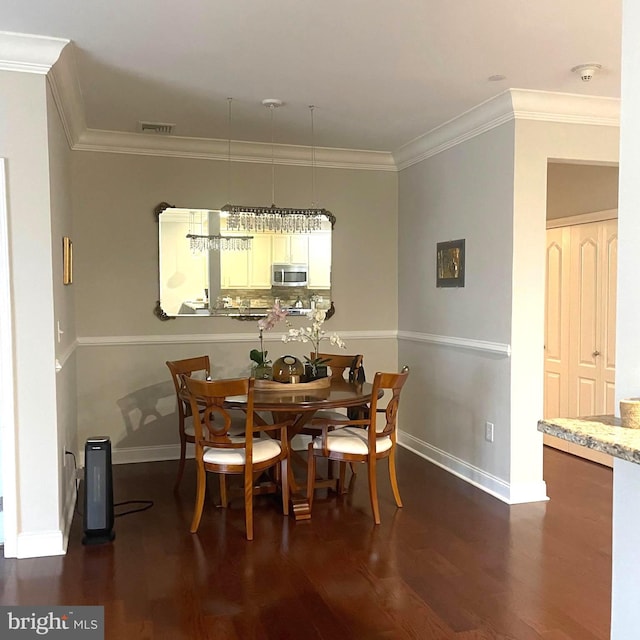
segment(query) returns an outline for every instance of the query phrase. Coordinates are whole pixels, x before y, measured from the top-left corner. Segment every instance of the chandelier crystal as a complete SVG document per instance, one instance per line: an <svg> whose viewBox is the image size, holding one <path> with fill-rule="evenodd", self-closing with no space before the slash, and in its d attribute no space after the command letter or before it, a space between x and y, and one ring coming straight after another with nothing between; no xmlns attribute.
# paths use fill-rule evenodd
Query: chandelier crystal
<svg viewBox="0 0 640 640"><path fill-rule="evenodd" d="M254 207L235 205L227 205L221 210L228 213L227 222L227 229L231 231L305 233L321 230L323 217L331 220L331 214L323 209L305 209L283 208L274 206L268 207Z"/></svg>
<svg viewBox="0 0 640 640"><path fill-rule="evenodd" d="M308 208L293 208L279 207L274 204L275 198L275 169L273 127L273 118L274 110L284 104L278 99L265 99L261 103L270 110L271 126L271 172L272 202L271 206L251 206L227 204L220 210L227 214L227 227L228 231L300 233L306 233L322 230L323 219L329 220L333 226L335 222L335 215L325 209L314 208L315 186L315 150L313 120L313 105L310 106L311 113L312 153L312 206ZM231 154L230 150L231 138L229 133L228 159L229 167L231 162ZM231 131L231 102L229 102L229 132Z"/></svg>
<svg viewBox="0 0 640 640"><path fill-rule="evenodd" d="M218 251L245 251L251 249L252 236L235 236L207 235L187 234L186 237L190 242L190 251L195 254L211 250Z"/></svg>

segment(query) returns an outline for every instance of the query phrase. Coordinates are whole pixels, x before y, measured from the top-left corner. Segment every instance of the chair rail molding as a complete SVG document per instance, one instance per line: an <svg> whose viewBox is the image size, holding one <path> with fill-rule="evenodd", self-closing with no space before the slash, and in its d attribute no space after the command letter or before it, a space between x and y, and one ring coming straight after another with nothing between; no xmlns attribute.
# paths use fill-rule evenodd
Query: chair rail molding
<svg viewBox="0 0 640 640"><path fill-rule="evenodd" d="M109 336L81 337L77 338L78 346L104 347L111 346L146 345L185 344L212 343L255 343L258 338L258 331L249 333L190 334L129 336ZM394 330L375 330L370 331L338 331L344 340L363 340L396 339L398 333ZM270 333L264 335L264 342L282 342L283 333Z"/></svg>
<svg viewBox="0 0 640 640"><path fill-rule="evenodd" d="M78 345L78 341L74 340L71 344L58 355L56 359L56 373L62 370L69 359L74 353Z"/></svg>
<svg viewBox="0 0 640 640"><path fill-rule="evenodd" d="M511 357L511 346L507 344L466 338L423 333L407 331L398 331L398 340L405 340L415 342L435 344L450 347L478 351L482 351L507 357Z"/></svg>

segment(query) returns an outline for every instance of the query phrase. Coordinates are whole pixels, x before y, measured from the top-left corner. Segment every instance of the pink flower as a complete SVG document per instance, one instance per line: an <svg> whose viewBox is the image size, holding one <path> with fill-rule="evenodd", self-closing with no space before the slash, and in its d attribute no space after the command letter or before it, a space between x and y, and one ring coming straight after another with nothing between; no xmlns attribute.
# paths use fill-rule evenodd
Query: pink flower
<svg viewBox="0 0 640 640"><path fill-rule="evenodd" d="M273 328L277 322L278 322L288 315L288 311L281 308L278 302L273 307L268 313L266 317L262 318L258 321L258 327L261 331L265 330L269 330Z"/></svg>

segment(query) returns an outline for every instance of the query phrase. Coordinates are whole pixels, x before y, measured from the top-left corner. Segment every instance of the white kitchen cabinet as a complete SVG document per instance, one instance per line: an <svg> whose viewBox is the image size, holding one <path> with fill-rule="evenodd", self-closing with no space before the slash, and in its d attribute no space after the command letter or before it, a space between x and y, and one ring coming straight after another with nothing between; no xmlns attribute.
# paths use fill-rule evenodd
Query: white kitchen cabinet
<svg viewBox="0 0 640 640"><path fill-rule="evenodd" d="M221 284L222 288L247 288L249 285L249 260L251 252L238 250L220 250L220 264Z"/></svg>
<svg viewBox="0 0 640 640"><path fill-rule="evenodd" d="M249 287L257 289L271 289L271 284L272 244L272 238L268 235L262 234L254 234L252 242L252 248L250 254Z"/></svg>
<svg viewBox="0 0 640 640"><path fill-rule="evenodd" d="M331 232L316 232L309 234L309 278L308 287L314 289L330 289L331 285Z"/></svg>
<svg viewBox="0 0 640 640"><path fill-rule="evenodd" d="M288 264L293 263L308 264L309 258L309 240L307 234L273 234L272 239L272 262Z"/></svg>

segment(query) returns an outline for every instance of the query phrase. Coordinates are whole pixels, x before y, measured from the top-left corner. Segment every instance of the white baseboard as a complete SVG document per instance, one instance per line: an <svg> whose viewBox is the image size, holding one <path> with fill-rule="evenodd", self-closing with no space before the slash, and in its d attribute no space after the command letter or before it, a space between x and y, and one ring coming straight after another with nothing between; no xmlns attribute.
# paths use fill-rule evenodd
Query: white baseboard
<svg viewBox="0 0 640 640"><path fill-rule="evenodd" d="M116 448L112 450L112 464L125 464L151 462L177 460L180 458L180 445L162 445L158 446L129 448ZM301 435L294 436L292 440L292 449L299 451L306 451L310 436ZM194 448L192 444L187 443L186 459L194 459ZM84 467L83 453L82 455L81 465Z"/></svg>
<svg viewBox="0 0 640 640"><path fill-rule="evenodd" d="M19 533L17 539L17 558L30 558L61 555L66 554L66 547L62 530L50 530L48 531L29 533Z"/></svg>
<svg viewBox="0 0 640 640"><path fill-rule="evenodd" d="M546 483L543 481L518 485L512 485L506 481L425 442L406 432L399 430L397 436L398 444L478 488L508 504L544 501L548 500L546 493Z"/></svg>
<svg viewBox="0 0 640 640"><path fill-rule="evenodd" d="M113 449L112 454L112 460L113 464L124 464L150 462L173 460L179 460L180 456L180 445L161 445L157 446ZM194 457L194 449L192 444L187 443L186 458L190 459Z"/></svg>

